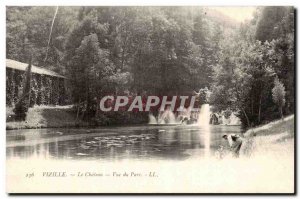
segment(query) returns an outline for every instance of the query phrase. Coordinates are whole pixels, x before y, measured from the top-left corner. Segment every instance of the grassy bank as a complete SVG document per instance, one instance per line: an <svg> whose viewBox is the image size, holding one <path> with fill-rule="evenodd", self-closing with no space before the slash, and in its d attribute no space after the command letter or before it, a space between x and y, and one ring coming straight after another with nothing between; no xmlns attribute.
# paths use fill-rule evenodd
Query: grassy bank
<svg viewBox="0 0 300 199"><path fill-rule="evenodd" d="M29 109L25 121L15 121L11 118L13 114L12 108L7 107L6 112L6 119L7 117L6 128L8 130L14 129L37 128L52 128L67 127L71 127L88 126L88 123L80 120L76 119L76 114L71 106L52 106L54 107L46 106L36 106Z"/></svg>
<svg viewBox="0 0 300 199"><path fill-rule="evenodd" d="M107 126L117 125L140 124L144 124L148 122L148 113L144 112L139 113L131 112L123 111L125 112L112 112L97 114L97 117L92 118L88 121L83 121L81 114L77 119L77 111L71 106L36 106L29 109L25 121L14 121L14 115L13 110L10 106L6 108L6 130L19 129L24 129L47 128L53 128L84 127Z"/></svg>
<svg viewBox="0 0 300 199"><path fill-rule="evenodd" d="M265 125L260 126L247 130L244 135L246 142L245 147L245 151L250 151L251 154L255 156L260 156L264 157L268 156L283 157L292 159L294 156L294 136L295 132L294 125L294 114L286 117L282 120L277 120L269 123Z"/></svg>
<svg viewBox="0 0 300 199"><path fill-rule="evenodd" d="M291 135L289 136L293 136L294 134L294 115L289 115L291 116L288 116L283 119L276 120L267 124L255 127L250 129L245 132L245 137L260 136L272 135L276 134L280 134L285 133Z"/></svg>

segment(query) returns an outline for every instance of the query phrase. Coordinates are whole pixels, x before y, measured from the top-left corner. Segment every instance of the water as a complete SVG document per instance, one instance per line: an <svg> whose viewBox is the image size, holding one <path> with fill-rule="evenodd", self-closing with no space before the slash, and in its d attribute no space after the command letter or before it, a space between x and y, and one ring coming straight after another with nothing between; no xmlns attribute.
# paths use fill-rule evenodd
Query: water
<svg viewBox="0 0 300 199"><path fill-rule="evenodd" d="M209 104L203 104L201 107L198 119L198 124L203 127L207 127L209 126L210 116L210 108Z"/></svg>
<svg viewBox="0 0 300 199"><path fill-rule="evenodd" d="M159 114L157 118L157 120L150 112L149 117L149 122L147 123L152 124L179 124L180 122L176 117L174 113L170 110L168 110L168 109L164 111L159 113Z"/></svg>
<svg viewBox="0 0 300 199"><path fill-rule="evenodd" d="M230 118L225 118L224 114L223 116L222 114L221 124L224 125L241 125L240 117L239 119L237 116L236 117L234 113L230 113L232 114L228 117Z"/></svg>
<svg viewBox="0 0 300 199"><path fill-rule="evenodd" d="M7 131L7 145L6 149L7 159L26 159L33 158L44 159L85 160L101 160L105 161L124 160L145 160L149 159L154 160L184 160L192 157L201 159L207 156L212 155L220 145L227 145L226 141L221 138L224 133L241 133L240 126L209 126L204 127L198 126L178 125L176 126L144 126L116 127L92 129L35 129L13 130Z"/></svg>
<svg viewBox="0 0 300 199"><path fill-rule="evenodd" d="M169 109L163 111L158 114L157 118L152 114L150 112L149 116L149 120L148 124L158 124L162 125L167 124L181 124L184 120L183 121L184 118L188 120L192 119L192 114L197 115L196 118L198 118L198 124L202 126L206 126L209 125L210 115L210 105L208 104L203 104L201 107L200 112L192 112L192 107L184 108L185 107L180 107L181 111L176 112L177 116Z"/></svg>
<svg viewBox="0 0 300 199"><path fill-rule="evenodd" d="M107 159L111 160L118 159L185 159L196 154L198 157L209 157L211 154L211 148L215 149L223 144L221 137L224 132L233 131L238 134L241 129L235 128L214 127L209 125L210 113L210 109L209 104L203 104L198 116L198 122L193 125L178 125L179 121L171 110L167 110L158 114L158 121L153 115L149 114L149 124L160 124L156 127L146 126L141 126L117 128L103 128L91 130L65 129L31 130L9 131L7 138L8 143L7 152L8 158L13 157L36 157L78 159ZM180 115L190 115L190 110L186 109ZM167 127L165 124L172 125Z"/></svg>
<svg viewBox="0 0 300 199"><path fill-rule="evenodd" d="M203 127L197 125L191 126L187 125L173 126L148 126L115 127L92 129L53 129L17 130L7 131L7 137L6 154L7 158L6 165L7 186L10 192L31 192L60 193L64 192L99 193L107 192L111 193L134 192L140 191L143 186L151 193L164 192L168 193L172 192L223 193L243 192L247 193L279 192L292 192L294 185L294 146L292 140L286 143L269 145L264 144L266 140L273 144L272 138L266 138L260 137L262 143L256 146L263 146L263 150L257 149L251 157L242 156L237 159L228 158L220 159L215 158L215 154L220 145L227 146L227 142L221 138L224 133L235 133L239 134L241 130L239 126L214 125ZM96 173L111 174L107 177L69 177L64 179L52 178L46 178L41 175L46 171L55 172L66 171L69 175L73 173ZM143 177L139 178L116 178L112 176L113 172L132 172L144 174L155 172L158 177L154 178ZM34 172L35 177L31 179L23 177L29 172ZM184 181L186 186L181 186Z"/></svg>
<svg viewBox="0 0 300 199"><path fill-rule="evenodd" d="M149 124L157 124L157 120L156 119L153 115L154 114L149 114Z"/></svg>

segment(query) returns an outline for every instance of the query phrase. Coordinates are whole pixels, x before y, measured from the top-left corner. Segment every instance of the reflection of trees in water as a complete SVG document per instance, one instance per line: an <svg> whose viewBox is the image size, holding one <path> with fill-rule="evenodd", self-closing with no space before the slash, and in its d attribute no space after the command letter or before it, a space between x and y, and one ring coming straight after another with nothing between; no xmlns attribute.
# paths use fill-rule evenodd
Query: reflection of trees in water
<svg viewBox="0 0 300 199"><path fill-rule="evenodd" d="M108 160L131 159L182 159L192 155L189 151L190 149L194 149L198 151L204 150L205 134L203 129L199 129L196 127L189 127L187 126L183 128L168 128L163 131L159 131L159 129L144 129L136 132L136 130L122 134L114 135L99 135L101 140L97 140L96 137L88 137L76 140L58 141L54 139L53 142L33 145L34 146L25 146L7 147L7 157L17 157L24 158L35 157L43 159L51 159L55 158L60 159L89 159ZM228 144L220 137L225 133L237 133L241 130L235 127L219 126L215 126L211 128L210 142L211 144L210 149L213 150L217 149L220 145L224 145ZM115 144L108 146L108 144L103 144L101 141L105 139L109 142L115 139L116 140L122 136L126 138L123 144ZM127 142L130 136L136 136L146 135L152 135L151 139L140 139L131 144ZM197 153L201 155L203 153Z"/></svg>
<svg viewBox="0 0 300 199"><path fill-rule="evenodd" d="M186 132L184 133L176 131L172 129L166 132L158 133L155 139L147 141L142 141L129 145L125 145L121 147L105 147L102 145L96 144L88 148L84 149L80 147L82 143L90 142L93 138L78 140L62 141L39 144L31 146L25 146L9 147L7 150L7 157L16 157L27 158L31 157L48 159L50 158L67 159L71 158L78 159L95 158L115 160L127 158L135 159L144 158L174 158L176 159L185 157L186 155L181 153L186 149L192 146L193 141L191 141L191 132Z"/></svg>
<svg viewBox="0 0 300 199"><path fill-rule="evenodd" d="M173 129L169 129L171 130L167 130L162 132L158 132L158 142L165 145L173 145L171 144L177 141L177 140L175 136L176 136L175 130Z"/></svg>
<svg viewBox="0 0 300 199"><path fill-rule="evenodd" d="M32 146L22 146L8 147L6 150L6 154L8 158L18 157L21 158L27 158L33 156L38 156L40 152L40 144Z"/></svg>
<svg viewBox="0 0 300 199"><path fill-rule="evenodd" d="M18 146L14 147L8 147L7 150L7 156L10 157L15 157L26 158L32 156L32 155L34 152L34 147L30 146Z"/></svg>

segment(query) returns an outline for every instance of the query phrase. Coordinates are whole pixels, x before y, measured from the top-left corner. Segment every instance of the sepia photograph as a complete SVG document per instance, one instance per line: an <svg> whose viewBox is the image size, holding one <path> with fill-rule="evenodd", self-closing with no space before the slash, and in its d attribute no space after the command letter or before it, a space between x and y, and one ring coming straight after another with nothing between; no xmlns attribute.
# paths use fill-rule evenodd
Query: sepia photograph
<svg viewBox="0 0 300 199"><path fill-rule="evenodd" d="M295 30L296 13L294 6L108 6L6 6L6 41L5 46L6 70L6 192L10 194L36 193L153 194L295 194L296 171L295 162L295 129L296 89Z"/></svg>

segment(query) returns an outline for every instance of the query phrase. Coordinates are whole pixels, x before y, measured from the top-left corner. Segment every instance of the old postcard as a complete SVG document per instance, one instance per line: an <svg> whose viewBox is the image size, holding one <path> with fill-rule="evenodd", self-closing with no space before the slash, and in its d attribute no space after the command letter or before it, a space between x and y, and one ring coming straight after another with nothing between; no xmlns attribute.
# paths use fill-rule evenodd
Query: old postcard
<svg viewBox="0 0 300 199"><path fill-rule="evenodd" d="M286 6L250 7L154 6L6 6L6 189L8 193L150 193L247 194L277 193L290 194L295 193L295 120L295 8Z"/></svg>

